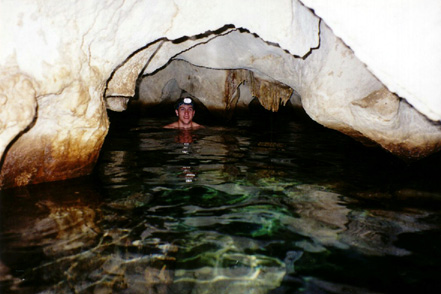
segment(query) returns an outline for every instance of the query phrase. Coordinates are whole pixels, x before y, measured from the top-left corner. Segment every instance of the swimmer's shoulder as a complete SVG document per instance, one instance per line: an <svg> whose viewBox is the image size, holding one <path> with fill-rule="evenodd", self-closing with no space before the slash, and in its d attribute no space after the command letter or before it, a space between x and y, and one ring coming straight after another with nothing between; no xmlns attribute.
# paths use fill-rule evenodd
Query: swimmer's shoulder
<svg viewBox="0 0 441 294"><path fill-rule="evenodd" d="M163 126L163 128L168 129L187 129L187 128L180 128L179 122L174 122L167 125ZM206 128L204 126L194 122L192 122L190 129L189 127L188 129L194 130L202 128Z"/></svg>
<svg viewBox="0 0 441 294"><path fill-rule="evenodd" d="M167 125L163 126L163 128L168 129L177 129L179 126L177 122L172 122L174 123L171 123Z"/></svg>

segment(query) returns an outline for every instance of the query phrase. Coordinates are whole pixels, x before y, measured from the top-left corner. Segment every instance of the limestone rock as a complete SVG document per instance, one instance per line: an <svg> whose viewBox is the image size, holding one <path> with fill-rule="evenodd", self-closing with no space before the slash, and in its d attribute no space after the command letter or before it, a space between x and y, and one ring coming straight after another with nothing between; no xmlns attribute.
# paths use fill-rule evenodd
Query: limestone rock
<svg viewBox="0 0 441 294"><path fill-rule="evenodd" d="M441 2L436 0L415 1L409 0L397 0L385 1L379 0L367 1L361 0L349 1L339 0L335 1L307 0L300 0L314 11L333 31L339 37L354 51L356 56L367 65L370 71L386 85L389 90L404 98L419 111L431 119L437 121L441 120L441 93L438 88L441 83L441 55L438 50L441 46Z"/></svg>
<svg viewBox="0 0 441 294"><path fill-rule="evenodd" d="M20 135L9 148L4 159L0 175L0 182L4 187L21 186L33 183L61 180L83 175L91 172L97 159L108 128L108 121L102 101L98 100L94 102L82 84L73 84L72 87L66 88L61 95L49 95L38 99L38 116L29 130Z"/></svg>
<svg viewBox="0 0 441 294"><path fill-rule="evenodd" d="M36 109L37 104L35 94L34 84L30 78L18 73L10 75L2 71L0 81L0 107L1 111L0 120L0 158L3 158L3 153L12 140L21 132L28 128L35 119Z"/></svg>

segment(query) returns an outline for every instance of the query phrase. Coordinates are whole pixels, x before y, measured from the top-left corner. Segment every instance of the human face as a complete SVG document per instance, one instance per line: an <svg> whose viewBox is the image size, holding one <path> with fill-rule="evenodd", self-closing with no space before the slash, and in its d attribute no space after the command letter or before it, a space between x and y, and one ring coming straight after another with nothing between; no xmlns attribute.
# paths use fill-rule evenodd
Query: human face
<svg viewBox="0 0 441 294"><path fill-rule="evenodd" d="M195 110L194 110L192 105L187 105L183 104L179 106L180 107L176 110L176 114L178 117L178 123L183 126L186 126L191 124L195 113Z"/></svg>

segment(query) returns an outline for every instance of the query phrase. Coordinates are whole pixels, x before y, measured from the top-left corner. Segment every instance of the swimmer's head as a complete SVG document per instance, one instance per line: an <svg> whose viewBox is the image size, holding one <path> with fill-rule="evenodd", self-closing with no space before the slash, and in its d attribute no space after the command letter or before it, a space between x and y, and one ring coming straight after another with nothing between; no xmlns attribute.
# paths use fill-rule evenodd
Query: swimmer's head
<svg viewBox="0 0 441 294"><path fill-rule="evenodd" d="M178 99L175 105L175 109L179 109L180 106L184 104L187 105L189 105L194 106L193 101L193 99L189 97L184 97L186 98L182 98Z"/></svg>

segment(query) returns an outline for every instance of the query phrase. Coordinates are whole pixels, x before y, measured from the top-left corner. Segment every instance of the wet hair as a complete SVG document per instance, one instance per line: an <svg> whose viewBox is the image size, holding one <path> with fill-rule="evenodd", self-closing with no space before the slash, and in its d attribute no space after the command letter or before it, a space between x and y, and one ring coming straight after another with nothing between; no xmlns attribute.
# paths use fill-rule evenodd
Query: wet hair
<svg viewBox="0 0 441 294"><path fill-rule="evenodd" d="M185 104L183 105L189 105L194 106L193 99L189 97L183 97L185 98L180 98L176 101L175 105L175 109L178 109L181 105Z"/></svg>

